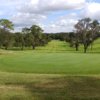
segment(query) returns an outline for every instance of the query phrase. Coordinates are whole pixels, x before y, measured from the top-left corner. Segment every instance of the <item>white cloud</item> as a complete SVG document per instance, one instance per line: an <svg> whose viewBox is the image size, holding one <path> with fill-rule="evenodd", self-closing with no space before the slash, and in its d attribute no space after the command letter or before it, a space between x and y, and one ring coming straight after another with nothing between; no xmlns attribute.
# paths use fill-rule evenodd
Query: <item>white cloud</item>
<svg viewBox="0 0 100 100"><path fill-rule="evenodd" d="M49 20L49 18L47 18L49 14L52 14L49 12L54 12L55 10L55 12L63 10L76 9L81 9L85 3L85 0L77 0L79 1L75 0L50 0L48 3L48 0L24 0L25 1L23 4L23 6L22 6L22 2L23 0L21 2L20 0L20 4L17 7L18 12L12 16L11 20L13 21L16 27L16 28L21 29L21 27L26 27L24 26L28 27L32 25L33 24L42 24L43 27L43 25L42 21L45 20ZM58 22L60 23L55 23L57 28L58 26L57 24L59 24L59 31L60 29L60 27L64 26L66 24L68 25L66 21L65 20L65 19L61 21ZM47 24L45 29L45 24L44 26L45 30L49 29L47 27ZM54 27L53 25L50 26L50 24L48 27ZM15 1L11 0L8 1L13 1L12 3L15 3L13 2ZM16 3L18 1L16 0L15 0ZM70 24L73 22L69 22Z"/></svg>
<svg viewBox="0 0 100 100"><path fill-rule="evenodd" d="M77 21L79 18L76 13L72 13L64 16L60 16L57 20L56 18L56 21L52 22L47 26L45 26L45 32L69 32L73 30L74 30L74 26L77 22Z"/></svg>
<svg viewBox="0 0 100 100"><path fill-rule="evenodd" d="M100 20L100 2L94 2L94 0L0 0L0 18L5 17L3 18L7 18L8 15L8 19L10 19L15 25L15 30L21 30L22 27L29 27L33 24L37 24L42 27L45 31L46 32L63 32L70 31L74 30L74 24L80 19L84 17L89 17L93 19L97 19ZM61 12L65 11L62 14ZM59 12L60 12L60 14L58 14ZM64 13L66 12L66 14Z"/></svg>
<svg viewBox="0 0 100 100"><path fill-rule="evenodd" d="M4 14L2 13L4 12L0 11L0 16Z"/></svg>
<svg viewBox="0 0 100 100"><path fill-rule="evenodd" d="M84 17L89 17L93 19L97 19L100 20L100 3L92 2L88 3L87 3L84 9L83 13Z"/></svg>
<svg viewBox="0 0 100 100"><path fill-rule="evenodd" d="M51 1L45 0L31 0L31 2L27 3L23 6L22 5L19 9L19 11L23 12L34 13L40 13L52 11L58 11L72 9L79 9L83 7L85 3L85 0L49 0Z"/></svg>
<svg viewBox="0 0 100 100"><path fill-rule="evenodd" d="M15 26L17 29L18 30L19 30L24 27L29 27L34 24L40 24L41 21L47 18L45 17L47 16L41 15L37 14L39 15L35 14L23 13L17 13L17 15L13 15L11 19L15 25Z"/></svg>

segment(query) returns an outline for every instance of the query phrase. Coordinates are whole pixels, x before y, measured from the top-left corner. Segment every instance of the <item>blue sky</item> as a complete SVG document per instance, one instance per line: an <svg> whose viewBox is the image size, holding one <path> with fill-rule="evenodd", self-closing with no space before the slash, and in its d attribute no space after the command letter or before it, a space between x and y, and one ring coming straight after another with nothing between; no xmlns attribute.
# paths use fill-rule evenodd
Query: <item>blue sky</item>
<svg viewBox="0 0 100 100"><path fill-rule="evenodd" d="M0 0L0 19L5 18L11 20L14 24L15 31L22 31L20 30L24 27L29 27L34 24L40 25L44 30L46 32L69 32L74 30L74 26L77 22L80 19L86 17L90 17L91 19L95 19L100 20L100 0Z"/></svg>

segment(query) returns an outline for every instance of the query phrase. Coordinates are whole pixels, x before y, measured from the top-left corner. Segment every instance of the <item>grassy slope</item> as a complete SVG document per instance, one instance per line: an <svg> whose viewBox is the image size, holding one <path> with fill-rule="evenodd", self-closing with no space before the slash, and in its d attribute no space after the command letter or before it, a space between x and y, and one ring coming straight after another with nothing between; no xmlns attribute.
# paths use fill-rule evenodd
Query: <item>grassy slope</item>
<svg viewBox="0 0 100 100"><path fill-rule="evenodd" d="M36 51L0 51L0 100L100 100L100 75L99 77L100 71L100 59L99 52L100 48L99 41L98 39L94 44L94 49L87 54L79 53L81 52L75 53L74 53L73 49L67 46L66 47L66 43L57 41L53 41L48 45L45 47L38 47ZM91 52L97 52L92 54ZM37 74L32 74L34 73L39 73ZM28 72L28 74L25 73ZM22 72L24 73L19 73ZM65 74L60 74L63 73Z"/></svg>

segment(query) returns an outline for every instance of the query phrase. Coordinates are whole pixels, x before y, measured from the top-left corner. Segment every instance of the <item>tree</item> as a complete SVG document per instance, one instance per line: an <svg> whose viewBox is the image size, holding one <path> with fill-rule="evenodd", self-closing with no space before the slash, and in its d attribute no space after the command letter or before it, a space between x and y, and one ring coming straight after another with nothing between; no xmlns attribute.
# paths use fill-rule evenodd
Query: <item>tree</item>
<svg viewBox="0 0 100 100"><path fill-rule="evenodd" d="M2 48L2 46L6 48L4 49L7 50L9 46L11 46L12 45L14 40L13 39L13 35L8 31L2 30L0 34L0 43Z"/></svg>
<svg viewBox="0 0 100 100"><path fill-rule="evenodd" d="M14 34L15 36L15 41L14 45L17 47L18 47L22 48L20 49L23 50L25 43L24 38L24 34L23 34L19 32L18 32Z"/></svg>
<svg viewBox="0 0 100 100"><path fill-rule="evenodd" d="M42 28L36 25L32 25L31 29L30 27L31 33L34 37L34 41L32 45L32 46L34 50L36 45L37 47L40 43L40 41L43 31L44 30L40 29Z"/></svg>
<svg viewBox="0 0 100 100"><path fill-rule="evenodd" d="M32 33L31 32L30 28L25 27L25 28L22 29L22 32L25 36L24 41L25 39L25 46L30 46L28 47L32 46L32 45L34 41L34 37Z"/></svg>
<svg viewBox="0 0 100 100"><path fill-rule="evenodd" d="M70 43L70 47L74 47L74 41L75 35L72 31L72 33L69 33L69 41L68 42Z"/></svg>
<svg viewBox="0 0 100 100"><path fill-rule="evenodd" d="M45 34L45 33L41 35L40 41L40 45L43 46L49 42L49 38L47 34Z"/></svg>
<svg viewBox="0 0 100 100"><path fill-rule="evenodd" d="M82 43L84 46L84 52L85 54L87 50L89 45L91 44L91 39L89 34L91 34L89 32L91 28L91 19L89 18L86 18L79 20L77 24L74 26L78 26L76 27L75 27L77 31L80 35L80 39Z"/></svg>
<svg viewBox="0 0 100 100"><path fill-rule="evenodd" d="M29 47L33 45L34 41L34 36L30 33L26 34L25 35L25 46Z"/></svg>
<svg viewBox="0 0 100 100"><path fill-rule="evenodd" d="M79 33L76 33L75 35L75 39L74 42L75 40L74 44L77 52L79 49L79 40L80 42L79 37Z"/></svg>
<svg viewBox="0 0 100 100"><path fill-rule="evenodd" d="M27 47L33 46L32 47L34 50L36 46L43 46L48 43L49 40L50 42L50 39L48 35L44 34L42 28L36 25L32 25L30 28L26 28L26 27L22 29L22 34L24 35L24 39L25 45Z"/></svg>
<svg viewBox="0 0 100 100"><path fill-rule="evenodd" d="M14 26L12 22L6 19L1 19L0 22L0 28L4 29L5 30L13 30L13 26Z"/></svg>
<svg viewBox="0 0 100 100"><path fill-rule="evenodd" d="M24 27L26 28L22 28L22 33L25 34L31 33L30 32L30 28Z"/></svg>
<svg viewBox="0 0 100 100"><path fill-rule="evenodd" d="M11 43L13 42L12 36L10 30L13 30L13 25L12 22L6 19L0 19L0 31L2 32L0 33L1 39L0 41L2 42L0 44L5 47L5 49L8 49L9 45L11 45ZM2 44L1 44L2 43Z"/></svg>
<svg viewBox="0 0 100 100"><path fill-rule="evenodd" d="M93 43L96 37L96 33L98 33L100 29L100 25L98 21L99 20L93 20L93 22L91 24L91 51L93 47Z"/></svg>

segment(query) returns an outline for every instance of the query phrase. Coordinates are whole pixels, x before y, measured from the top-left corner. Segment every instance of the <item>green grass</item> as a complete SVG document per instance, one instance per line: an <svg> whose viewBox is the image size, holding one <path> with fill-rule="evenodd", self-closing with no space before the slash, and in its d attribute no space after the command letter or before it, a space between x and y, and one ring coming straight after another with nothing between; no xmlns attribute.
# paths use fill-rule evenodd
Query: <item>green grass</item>
<svg viewBox="0 0 100 100"><path fill-rule="evenodd" d="M87 54L84 54L82 48L84 47L80 46L80 51L76 52L74 48L70 48L68 43L59 41L52 41L47 45L44 47L37 47L36 50L14 51L8 51L0 50L0 100L100 100L100 53L99 55L100 49L100 39L99 39L95 41L93 46L93 50L91 51L89 46L89 48Z"/></svg>
<svg viewBox="0 0 100 100"><path fill-rule="evenodd" d="M85 54L65 53L35 53L31 51L29 53L29 51L27 52L22 52L14 54L2 55L0 57L0 70L6 72L15 72L30 73L34 73L51 74L66 74L70 75L71 74L76 75L76 74L80 75L93 74L100 74L100 55L98 54Z"/></svg>
<svg viewBox="0 0 100 100"><path fill-rule="evenodd" d="M100 39L97 39L93 44L93 50L96 54L96 52L100 53Z"/></svg>
<svg viewBox="0 0 100 100"><path fill-rule="evenodd" d="M97 53L91 53L90 51L86 54L82 53L81 51L77 52L72 48L71 49L68 45L70 44L64 42L58 41L52 41L45 47L37 47L35 51L31 50L27 51L5 51L5 54L0 55L0 70L6 72L14 72L27 73L52 74L60 74L77 75L91 75L100 74L100 55ZM95 44L94 46L94 51L95 49Z"/></svg>
<svg viewBox="0 0 100 100"><path fill-rule="evenodd" d="M55 53L60 52L68 52L73 51L75 50L68 45L70 44L65 42L54 40L50 42L44 47L38 47L36 48L36 52L47 52L51 53L52 52L57 52Z"/></svg>

